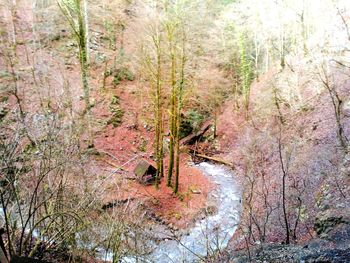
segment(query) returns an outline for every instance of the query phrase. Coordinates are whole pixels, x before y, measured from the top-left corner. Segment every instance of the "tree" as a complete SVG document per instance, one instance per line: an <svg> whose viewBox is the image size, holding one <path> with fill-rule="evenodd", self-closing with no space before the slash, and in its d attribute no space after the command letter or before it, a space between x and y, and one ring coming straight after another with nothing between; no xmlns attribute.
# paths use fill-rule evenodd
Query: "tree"
<svg viewBox="0 0 350 263"><path fill-rule="evenodd" d="M91 130L91 120L90 111L91 107L90 100L90 90L88 78L89 65L88 62L89 49L88 38L88 28L87 5L86 0L60 0L58 3L61 10L70 26L77 43L79 50L79 59L81 71L81 78L83 86L84 97L85 105L84 116L87 115L87 122L89 138L88 145L89 147L93 146L93 140Z"/></svg>
<svg viewBox="0 0 350 263"><path fill-rule="evenodd" d="M177 84L176 76L177 74L177 58L175 42L175 34L176 26L175 22L170 20L171 21L167 21L166 26L167 42L168 40L171 67L170 68L170 80L171 90L170 107L171 107L169 116L170 122L170 132L169 155L169 161L167 182L167 186L171 186L172 182L172 177L174 166L175 146L175 142L177 130L177 114L176 107L178 95L177 92L178 91L176 86Z"/></svg>
<svg viewBox="0 0 350 263"><path fill-rule="evenodd" d="M180 82L178 86L178 90L177 95L178 95L177 102L176 116L177 121L176 126L177 131L176 132L176 142L175 140L176 148L176 157L175 178L174 193L178 192L179 183L180 165L180 139L181 117L181 112L183 104L183 95L184 89L186 85L185 73L186 61L187 57L186 56L186 33L183 27L182 29L182 36L181 43L182 41L181 56L180 77Z"/></svg>
<svg viewBox="0 0 350 263"><path fill-rule="evenodd" d="M247 44L245 38L245 36L241 33L239 37L239 42L238 42L240 54L240 75L241 79L242 93L244 97L244 107L246 111L246 117L248 117L249 108L250 92L250 87L252 80L252 71L251 62L249 58L248 58L246 46Z"/></svg>
<svg viewBox="0 0 350 263"><path fill-rule="evenodd" d="M167 182L167 186L172 186L172 177L175 167L175 180L173 188L174 193L177 193L179 188L180 160L180 139L181 117L181 113L183 105L183 95L186 84L186 63L188 58L186 53L187 37L187 24L185 22L189 15L189 10L186 9L190 3L186 0L173 3L168 2L165 8L166 16L165 27L168 44L168 49L170 60L170 72L169 76L171 89L169 118L170 120L170 137L169 150L170 154L169 159L169 164Z"/></svg>
<svg viewBox="0 0 350 263"><path fill-rule="evenodd" d="M348 151L348 139L346 136L344 132L343 123L343 116L342 105L343 101L340 96L339 92L337 90L335 85L330 79L330 74L328 71L326 62L324 62L320 65L319 69L318 76L324 87L326 89L331 100L337 127L337 137L340 144L340 145L345 153L349 152Z"/></svg>
<svg viewBox="0 0 350 263"><path fill-rule="evenodd" d="M157 168L156 182L156 186L158 186L159 178L163 177L163 171L164 167L163 162L163 133L164 135L163 128L163 111L162 90L162 86L161 79L162 75L161 54L162 50L161 45L161 37L159 33L153 38L153 40L156 50L157 57L156 88L156 144Z"/></svg>
<svg viewBox="0 0 350 263"><path fill-rule="evenodd" d="M158 188L159 182L164 173L163 155L163 139L164 135L163 122L163 114L164 108L162 82L162 57L163 53L162 48L162 33L158 23L150 27L150 31L149 35L151 40L148 46L152 47L150 51L143 47L143 52L145 64L146 72L146 77L149 79L153 96L152 96L154 107L154 117L155 137L154 141L155 149L155 153L157 165L156 182L156 188Z"/></svg>

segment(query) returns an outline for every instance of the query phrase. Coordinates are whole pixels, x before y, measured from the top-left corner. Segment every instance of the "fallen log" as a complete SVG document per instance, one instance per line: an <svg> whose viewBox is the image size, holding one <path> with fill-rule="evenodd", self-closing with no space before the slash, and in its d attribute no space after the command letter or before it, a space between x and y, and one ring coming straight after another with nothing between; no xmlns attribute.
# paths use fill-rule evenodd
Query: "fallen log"
<svg viewBox="0 0 350 263"><path fill-rule="evenodd" d="M214 157L209 156L197 153L194 153L194 155L200 158L206 159L210 161L216 162L222 164L223 164L232 168L233 169L234 169L234 165L231 163L227 161L220 158Z"/></svg>
<svg viewBox="0 0 350 263"><path fill-rule="evenodd" d="M217 157L209 156L205 154L194 149L189 148L189 153L196 157L197 157L211 161L218 163L223 164L233 169L234 169L234 165L231 163L221 158Z"/></svg>
<svg viewBox="0 0 350 263"><path fill-rule="evenodd" d="M193 144L200 140L203 136L212 126L212 125L211 121L207 121L197 133L189 135L182 139L180 141L181 144L186 145L186 144L189 145Z"/></svg>

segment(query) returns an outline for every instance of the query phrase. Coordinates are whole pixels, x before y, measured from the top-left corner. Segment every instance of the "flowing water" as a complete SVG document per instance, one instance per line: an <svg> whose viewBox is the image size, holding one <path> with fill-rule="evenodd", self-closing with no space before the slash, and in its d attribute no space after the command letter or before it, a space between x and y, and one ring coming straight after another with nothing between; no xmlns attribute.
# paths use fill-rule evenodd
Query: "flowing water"
<svg viewBox="0 0 350 263"><path fill-rule="evenodd" d="M196 223L193 228L189 229L188 234L181 236L176 240L166 240L157 245L151 254L139 261L143 262L180 263L198 262L209 254L219 249L224 249L233 235L237 227L239 220L241 208L241 195L239 187L234 177L232 170L226 168L225 166L215 165L204 162L196 166L208 176L210 181L218 186L209 195L209 202L216 202L217 211ZM137 262L132 258L123 258L122 262Z"/></svg>

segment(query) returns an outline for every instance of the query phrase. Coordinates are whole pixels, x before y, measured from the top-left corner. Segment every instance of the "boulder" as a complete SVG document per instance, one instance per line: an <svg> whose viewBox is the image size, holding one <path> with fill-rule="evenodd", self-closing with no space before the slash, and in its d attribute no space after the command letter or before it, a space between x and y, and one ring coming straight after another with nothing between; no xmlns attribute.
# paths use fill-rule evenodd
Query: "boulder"
<svg viewBox="0 0 350 263"><path fill-rule="evenodd" d="M153 184L155 181L157 170L154 166L145 160L140 160L134 170L134 172L136 176L137 181L141 183L141 184L148 185Z"/></svg>

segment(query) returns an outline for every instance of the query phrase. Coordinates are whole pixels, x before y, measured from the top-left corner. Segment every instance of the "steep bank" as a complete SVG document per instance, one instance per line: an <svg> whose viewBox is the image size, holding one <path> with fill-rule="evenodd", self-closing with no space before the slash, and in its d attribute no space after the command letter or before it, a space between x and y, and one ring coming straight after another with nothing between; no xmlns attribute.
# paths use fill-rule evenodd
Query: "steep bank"
<svg viewBox="0 0 350 263"><path fill-rule="evenodd" d="M350 84L347 75L347 68L341 67L330 60L314 61L298 61L294 60L289 61L289 66L282 70L271 71L259 77L259 81L252 83L249 116L247 120L244 111L234 108L235 102L231 101L226 104L218 122L218 149L223 152L222 156L235 164L237 174L244 186L242 220L238 230L231 242L230 258L235 262L248 262L248 254L245 250L245 257L235 256L237 250L250 248L251 255L256 261L279 262L340 262L349 256L349 246L343 246L349 241L348 234L350 204L349 199L349 156L346 149L342 148L339 140L337 124L331 97L322 80L322 74L329 76L331 86L341 99L341 126L346 137L349 137L349 124L348 111ZM290 246L280 245L286 242L286 228L283 211L283 205L286 207L289 230ZM286 202L283 204L283 174L285 179ZM327 72L318 72L320 64L327 64Z"/></svg>

